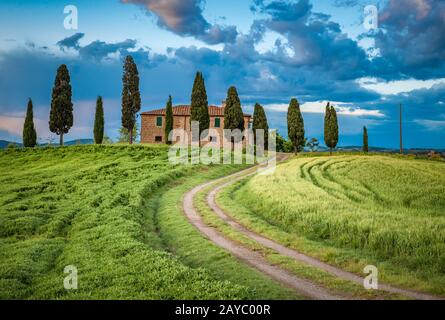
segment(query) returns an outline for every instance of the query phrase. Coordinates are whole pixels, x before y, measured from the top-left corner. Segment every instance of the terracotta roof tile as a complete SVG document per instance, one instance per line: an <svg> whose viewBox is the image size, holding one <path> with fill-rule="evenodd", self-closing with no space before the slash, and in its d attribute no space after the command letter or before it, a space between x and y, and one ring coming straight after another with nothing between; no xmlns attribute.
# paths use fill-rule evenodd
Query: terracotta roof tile
<svg viewBox="0 0 445 320"><path fill-rule="evenodd" d="M176 116L190 116L190 109L191 109L189 105L179 105L173 107L173 115ZM225 108L217 106L211 105L209 107L209 115L212 116L224 116L224 109ZM143 112L142 111L141 115L165 115L166 110L164 107L163 109L159 109ZM248 114L244 114L244 116L246 116L250 117L252 115Z"/></svg>

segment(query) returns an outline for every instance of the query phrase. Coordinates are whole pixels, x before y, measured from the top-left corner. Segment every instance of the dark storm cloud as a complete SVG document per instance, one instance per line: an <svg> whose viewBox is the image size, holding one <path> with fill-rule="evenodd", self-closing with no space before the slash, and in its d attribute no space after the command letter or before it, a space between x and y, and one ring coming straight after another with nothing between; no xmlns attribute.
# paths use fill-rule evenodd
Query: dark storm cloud
<svg viewBox="0 0 445 320"><path fill-rule="evenodd" d="M385 78L390 79L405 77L414 77L418 79L424 79L445 77L445 2L441 0L389 0L387 4L379 13L379 31L375 34L376 46L380 51L382 57L376 60L375 73L382 74Z"/></svg>
<svg viewBox="0 0 445 320"><path fill-rule="evenodd" d="M144 6L147 11L157 16L158 20L158 25L175 33L182 36L192 36L209 44L227 43L234 41L237 35L237 31L235 26L223 26L216 24L210 24L204 17L202 13L204 1L198 0L171 0L167 1L163 0L120 0L124 3L130 3Z"/></svg>
<svg viewBox="0 0 445 320"><path fill-rule="evenodd" d="M79 54L83 57L96 59L100 60L106 57L110 54L118 52L122 55L125 55L129 53L128 50L136 48L136 41L134 40L128 39L122 42L114 43L107 43L102 41L96 40L85 46L79 48Z"/></svg>
<svg viewBox="0 0 445 320"><path fill-rule="evenodd" d="M369 69L369 61L365 51L358 44L343 33L339 24L331 21L329 15L312 12L312 4L307 0L301 0L296 2L282 1L271 1L255 0L252 10L260 12L269 17L256 21L255 28L260 28L277 32L287 39L287 46L292 50L293 54L289 55L284 54L281 42L277 42L273 53L268 54L268 58L289 66L309 66L319 72L325 72L328 77L339 80L348 80L366 76Z"/></svg>
<svg viewBox="0 0 445 320"><path fill-rule="evenodd" d="M85 59L92 59L98 61L105 59L112 60L111 54L119 54L119 56L124 57L131 54L135 60L141 65L150 66L159 61L161 61L166 58L162 55L153 55L150 58L150 50L147 48L137 48L137 40L129 39L115 43L108 43L103 41L97 40L83 46L79 45L79 40L84 37L84 33L77 33L72 36L68 37L57 42L57 44L61 50L70 49L78 53L80 58Z"/></svg>
<svg viewBox="0 0 445 320"><path fill-rule="evenodd" d="M360 127L369 124L371 137L376 145L393 146L397 144L397 106L402 101L405 106L407 137L412 145L443 145L445 130L441 125L445 119L445 85L384 97L359 85L357 79L371 76L387 79L423 78L445 77L443 63L444 59L443 22L438 18L443 15L442 5L437 6L437 13L420 4L433 1L420 0L406 3L411 9L402 14L395 12L401 5L393 0L380 10L382 32L375 34L381 54L379 58L369 59L364 49L344 34L339 24L332 21L329 15L314 12L310 1L270 1L256 0L251 9L259 14L247 34L237 34L235 28L227 39L227 33L218 31L219 26L211 25L203 18L199 1L193 1L191 6L183 7L178 1L130 1L143 5L159 16L159 23L164 27L180 35L193 35L210 43L216 39L224 44L221 50L193 47L168 48L167 55L152 54L147 48L140 48L134 39L109 44L99 40L80 46L83 34L76 34L58 42L59 47L77 52L77 56L52 55L49 50L43 51L36 46L0 53L0 102L0 113L12 112L18 106L24 106L28 95L37 101L35 105L49 106L51 88L57 66L62 63L68 64L72 78L74 99L78 101L89 100L92 106L98 93L115 102L116 108L107 112L113 113L113 119L118 119L123 57L130 53L135 59L140 70L143 110L162 107L170 93L175 103L189 103L194 74L198 70L204 73L209 102L218 104L225 98L229 85L236 85L243 105L287 103L294 95L302 103L314 101L331 101L348 102L361 109L381 111L386 117L377 120L369 117L342 116L342 134L356 134L349 141L360 141ZM319 137L322 132L322 114L307 114L309 134ZM257 47L269 31L277 32L280 36L271 49L259 51ZM285 130L285 114L267 110L271 126ZM438 128L433 137L428 129Z"/></svg>
<svg viewBox="0 0 445 320"><path fill-rule="evenodd" d="M83 38L85 34L83 33L77 33L69 37L63 39L57 42L57 44L62 50L66 48L69 49L73 48L74 49L78 49L79 47L79 40Z"/></svg>
<svg viewBox="0 0 445 320"><path fill-rule="evenodd" d="M289 21L294 21L299 20L311 13L312 7L309 1L305 0L296 2L282 1L271 1L267 2L263 0L254 0L252 5L251 10L255 12L268 13L274 20Z"/></svg>

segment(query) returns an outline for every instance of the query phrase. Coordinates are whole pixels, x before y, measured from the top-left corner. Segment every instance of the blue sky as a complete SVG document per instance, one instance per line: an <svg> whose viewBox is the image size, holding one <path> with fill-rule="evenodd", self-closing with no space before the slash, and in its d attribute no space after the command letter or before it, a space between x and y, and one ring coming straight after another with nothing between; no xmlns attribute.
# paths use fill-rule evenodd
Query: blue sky
<svg viewBox="0 0 445 320"><path fill-rule="evenodd" d="M367 125L372 146L398 147L398 103L404 103L405 146L410 147L426 147L445 148L445 2L437 0L334 0L330 1L206 0L148 0L44 1L17 1L3 0L0 6L0 139L20 141L24 115L28 97L33 98L36 128L41 142L47 141L50 134L47 128L51 90L58 64L67 63L72 80L75 115L74 125L65 139L91 138L96 96L103 95L106 118L106 134L115 139L120 125L120 107L122 60L128 53L134 56L141 75L142 111L163 107L170 93L176 104L189 103L194 74L200 70L204 74L210 103L220 105L230 84L237 87L245 112L251 112L256 101L264 105L271 126L286 135L286 112L290 97L296 97L301 104L308 137L316 137L323 142L323 113L326 102L331 101L338 110L340 125L340 145L361 145L362 126ZM66 5L75 5L78 10L78 30L66 30L63 23L66 16L63 11ZM378 29L368 31L363 25L366 5L375 5L378 9Z"/></svg>

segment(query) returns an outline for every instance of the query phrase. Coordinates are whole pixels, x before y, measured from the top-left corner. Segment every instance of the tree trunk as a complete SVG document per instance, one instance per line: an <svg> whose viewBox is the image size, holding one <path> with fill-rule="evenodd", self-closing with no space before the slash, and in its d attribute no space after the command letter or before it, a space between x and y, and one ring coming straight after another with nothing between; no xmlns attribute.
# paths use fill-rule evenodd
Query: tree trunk
<svg viewBox="0 0 445 320"><path fill-rule="evenodd" d="M130 141L130 145L133 144L133 131L132 127L129 131Z"/></svg>
<svg viewBox="0 0 445 320"><path fill-rule="evenodd" d="M330 154L332 157L332 147L330 147Z"/></svg>
<svg viewBox="0 0 445 320"><path fill-rule="evenodd" d="M63 146L64 145L63 134L62 132L60 135L60 146Z"/></svg>
<svg viewBox="0 0 445 320"><path fill-rule="evenodd" d="M298 149L297 146L294 147L295 155L299 154L298 153Z"/></svg>

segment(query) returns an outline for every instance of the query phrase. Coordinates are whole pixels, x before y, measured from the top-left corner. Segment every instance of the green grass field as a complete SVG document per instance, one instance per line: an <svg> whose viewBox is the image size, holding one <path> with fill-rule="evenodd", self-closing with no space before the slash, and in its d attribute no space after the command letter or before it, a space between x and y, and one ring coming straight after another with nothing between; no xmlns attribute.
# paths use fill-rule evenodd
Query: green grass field
<svg viewBox="0 0 445 320"><path fill-rule="evenodd" d="M0 178L0 299L226 299L297 298L294 293L239 262L201 236L186 220L182 213L181 202L183 193L198 183L240 170L240 166L172 166L167 159L167 146L74 146L61 148L25 149L8 150L0 153L0 165L4 169ZM78 290L66 290L63 285L66 265L75 265L78 270Z"/></svg>
<svg viewBox="0 0 445 320"><path fill-rule="evenodd" d="M182 213L182 198L184 193L203 182L233 173L245 167L237 165L191 166L174 166L167 161L167 146L73 146L60 148L14 149L0 152L0 165L4 168L0 180L0 299L300 299L299 295L240 262L202 236L189 223ZM274 176L258 176L239 182L226 189L218 196L217 201L246 226L287 245L359 274L365 264L378 265L381 279L410 288L444 294L445 282L445 182L445 163L384 156L345 156L298 157L279 166ZM267 259L334 290L353 292L359 296L368 296L362 290L314 270L266 252ZM195 201L205 220L236 241L245 242L238 234L223 224L206 208L204 192ZM78 270L79 290L66 290L63 285L66 265L75 265ZM258 251L254 244L246 240L245 245Z"/></svg>
<svg viewBox="0 0 445 320"><path fill-rule="evenodd" d="M279 166L273 176L256 176L249 180L236 184L221 195L218 201L246 225L262 233L312 255L360 274L365 264L374 264L379 267L381 280L440 294L445 294L445 163L384 156L346 156L299 157Z"/></svg>

